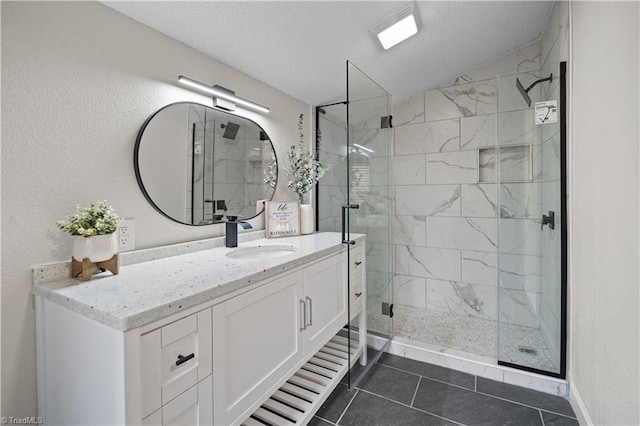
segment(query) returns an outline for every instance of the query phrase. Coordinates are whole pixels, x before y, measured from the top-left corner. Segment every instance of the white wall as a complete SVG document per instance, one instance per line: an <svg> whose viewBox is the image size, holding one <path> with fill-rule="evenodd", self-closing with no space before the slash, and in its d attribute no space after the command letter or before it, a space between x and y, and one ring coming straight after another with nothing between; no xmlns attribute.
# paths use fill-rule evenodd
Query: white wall
<svg viewBox="0 0 640 426"><path fill-rule="evenodd" d="M570 98L571 121L570 162L570 257L570 379L572 386L572 399L588 420L599 425L640 425L640 382L638 377L640 361L639 290L639 145L639 29L639 2L572 2L572 52Z"/></svg>
<svg viewBox="0 0 640 426"><path fill-rule="evenodd" d="M34 316L30 295L30 265L70 259L71 238L55 228L54 222L72 212L76 203L107 199L122 216L136 218L136 247L143 248L217 236L223 233L222 225L193 228L171 222L156 212L146 201L137 185L133 169L133 148L138 130L148 116L166 104L178 101L194 101L211 105L211 100L176 85L177 75L183 74L200 81L225 86L242 96L271 107L272 112L266 116L246 111L240 113L261 125L272 138L278 157L282 160L288 147L297 140L298 115L305 113L306 135L310 135L311 107L128 18L98 3L78 2L2 2L2 232L2 416L36 416L36 394ZM295 199L281 184L275 197Z"/></svg>

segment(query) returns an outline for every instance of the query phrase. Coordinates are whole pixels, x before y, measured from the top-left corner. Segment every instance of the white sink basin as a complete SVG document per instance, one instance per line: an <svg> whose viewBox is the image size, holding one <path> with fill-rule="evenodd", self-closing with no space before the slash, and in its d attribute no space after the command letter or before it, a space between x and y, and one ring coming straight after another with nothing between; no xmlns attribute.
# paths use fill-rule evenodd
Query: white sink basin
<svg viewBox="0 0 640 426"><path fill-rule="evenodd" d="M266 245L254 246L240 247L229 252L225 256L236 259L243 259L254 260L269 259L292 254L298 251L297 247L293 245L278 245L275 244L271 245Z"/></svg>

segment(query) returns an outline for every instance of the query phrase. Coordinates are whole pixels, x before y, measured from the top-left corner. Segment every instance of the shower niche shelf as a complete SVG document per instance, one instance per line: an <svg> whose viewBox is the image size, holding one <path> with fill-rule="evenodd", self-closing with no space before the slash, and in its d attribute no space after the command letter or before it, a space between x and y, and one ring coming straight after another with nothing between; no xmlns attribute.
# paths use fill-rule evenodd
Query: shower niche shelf
<svg viewBox="0 0 640 426"><path fill-rule="evenodd" d="M478 183L495 183L497 180L497 171L498 153L499 157L500 182L531 182L533 179L533 151L531 144L519 145L505 146L498 148L480 148L478 151Z"/></svg>

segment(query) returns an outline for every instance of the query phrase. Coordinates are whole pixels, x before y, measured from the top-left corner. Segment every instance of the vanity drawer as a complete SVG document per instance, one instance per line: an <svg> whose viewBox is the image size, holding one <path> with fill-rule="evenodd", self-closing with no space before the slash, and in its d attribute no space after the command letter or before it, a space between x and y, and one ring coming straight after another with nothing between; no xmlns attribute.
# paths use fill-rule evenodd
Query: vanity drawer
<svg viewBox="0 0 640 426"><path fill-rule="evenodd" d="M197 385L193 386L170 402L142 420L142 426L147 426L198 425L209 425L213 424L213 392L212 376L211 375Z"/></svg>
<svg viewBox="0 0 640 426"><path fill-rule="evenodd" d="M352 319L358 314L362 305L364 297L364 293L365 259L364 243L359 243L350 250L349 259L350 274L349 276L350 292L349 296L350 304L350 308L352 315Z"/></svg>
<svg viewBox="0 0 640 426"><path fill-rule="evenodd" d="M350 293L349 298L350 302L351 320L359 313L361 308L363 305L364 298L365 298L363 289L364 287L364 275L361 271L360 273L350 275L350 287L349 285Z"/></svg>
<svg viewBox="0 0 640 426"><path fill-rule="evenodd" d="M142 335L141 339L142 411L143 418L170 402L203 379L212 373L212 324L211 309L207 309Z"/></svg>
<svg viewBox="0 0 640 426"><path fill-rule="evenodd" d="M353 276L362 275L362 271L364 270L364 244L360 243L351 248L349 254L349 261L350 275Z"/></svg>
<svg viewBox="0 0 640 426"><path fill-rule="evenodd" d="M194 332L161 348L162 387L162 403L165 404L190 387L197 383L198 379L198 356L197 334L195 330Z"/></svg>

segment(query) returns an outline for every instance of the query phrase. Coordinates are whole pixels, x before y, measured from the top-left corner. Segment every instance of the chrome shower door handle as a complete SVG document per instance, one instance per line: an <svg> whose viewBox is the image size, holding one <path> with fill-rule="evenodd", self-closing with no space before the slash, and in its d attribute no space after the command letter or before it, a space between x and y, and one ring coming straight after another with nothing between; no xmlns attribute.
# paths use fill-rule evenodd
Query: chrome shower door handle
<svg viewBox="0 0 640 426"><path fill-rule="evenodd" d="M352 240L347 240L346 237L346 210L349 209L359 209L359 204L343 204L342 207L342 243L347 244L354 245L356 241Z"/></svg>

